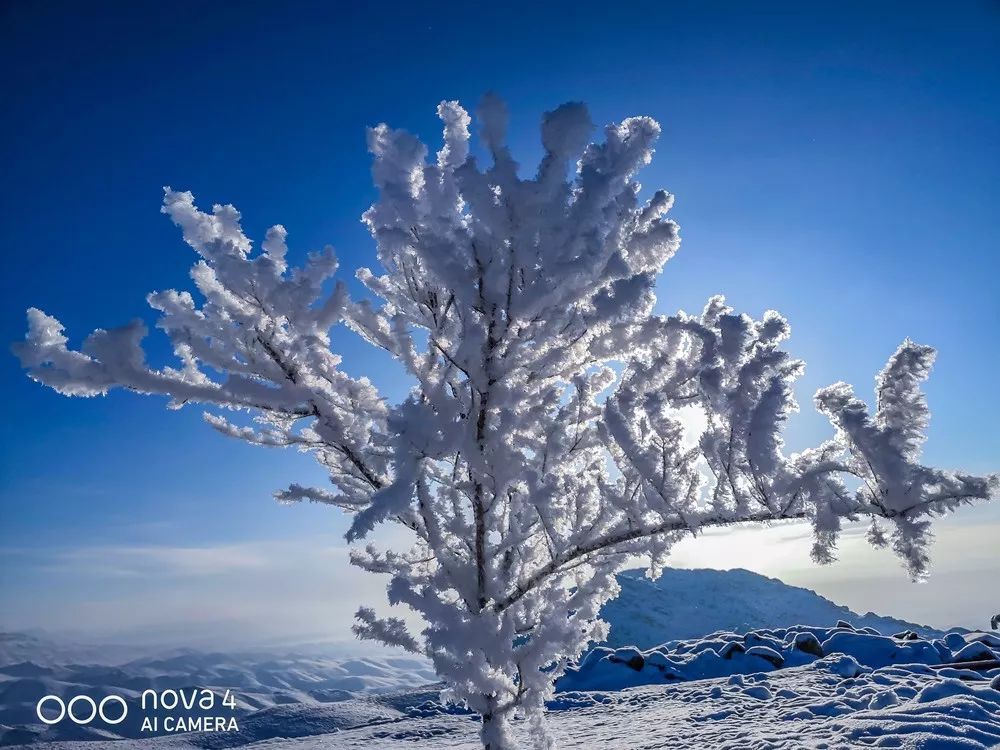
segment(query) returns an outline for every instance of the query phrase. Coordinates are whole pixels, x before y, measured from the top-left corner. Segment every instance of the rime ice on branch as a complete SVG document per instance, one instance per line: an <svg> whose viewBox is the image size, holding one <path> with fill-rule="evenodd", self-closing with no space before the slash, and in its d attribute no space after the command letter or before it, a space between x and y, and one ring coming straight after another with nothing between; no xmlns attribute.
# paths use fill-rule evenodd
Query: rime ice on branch
<svg viewBox="0 0 1000 750"><path fill-rule="evenodd" d="M568 103L545 115L542 126L544 157L534 178L522 179L505 143L506 109L498 99L486 97L478 114L487 167L470 155L470 116L454 101L439 105L445 143L432 161L415 136L380 125L368 133L379 199L363 217L377 243L380 271L360 270L356 275L381 302L351 300L344 285L324 286L338 268L331 249L310 256L304 267L287 268L284 227L273 227L256 253L231 205L200 212L191 194L167 189L163 207L200 258L190 273L200 295L168 290L148 296L180 362L177 368L151 369L142 355L143 324L90 334L79 351L69 350L59 321L32 308L27 339L15 349L31 377L67 395L100 395L115 387L218 407L205 418L219 432L254 443L307 450L329 471L330 488L290 486L278 498L329 503L354 515L348 538L359 541L381 523L402 524L413 534L410 550L357 549L353 564L390 576L389 601L416 609L427 625L411 634L403 621L360 608L355 633L428 655L453 696L481 714L483 744L491 750L513 747L508 720L520 709L531 724L537 747L549 747L542 708L565 664L606 631L598 608L618 591L614 576L633 554L648 556L655 576L675 540L708 526L805 518L815 527L815 559L831 560L842 519L871 518L870 542L891 545L914 577L925 574L930 517L992 493L996 480L927 468L918 459L929 412L919 388L933 364L933 350L905 340L878 376L874 414L842 382L819 391L814 401L835 427L834 438L814 449L786 456L780 430L795 405L791 387L803 366L780 347L790 328L775 311L753 321L713 297L699 316L653 314L655 279L679 245L678 228L667 216L673 197L661 190L641 204L635 175L650 160L660 127L647 117L608 126L597 144L586 107ZM343 374L327 334L341 323L396 358L414 383L409 398L390 406L367 379ZM680 414L691 408L702 410L707 426L698 440L685 440ZM235 424L220 414L228 410L252 413L254 426Z"/></svg>

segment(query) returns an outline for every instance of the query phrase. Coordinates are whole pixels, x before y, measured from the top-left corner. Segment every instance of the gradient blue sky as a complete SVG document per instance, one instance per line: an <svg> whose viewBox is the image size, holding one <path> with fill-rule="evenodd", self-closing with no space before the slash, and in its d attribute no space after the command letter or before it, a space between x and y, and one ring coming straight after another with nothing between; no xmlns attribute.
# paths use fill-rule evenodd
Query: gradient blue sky
<svg viewBox="0 0 1000 750"><path fill-rule="evenodd" d="M586 100L598 124L641 113L659 119L665 133L643 184L673 191L685 243L660 283L661 308L695 310L716 291L754 316L773 306L793 322L792 350L809 364L798 391L805 408L789 429L792 449L823 439L829 429L809 404L815 388L843 378L868 395L874 375L904 335L936 346L941 354L927 390L934 414L926 456L934 464L977 471L1000 469L998 180L1000 170L1000 6L995 2L660 2L455 4L271 3L3 3L0 48L5 81L0 239L4 248L2 341L23 336L25 308L33 304L62 319L72 338L147 314L143 297L154 288L185 287L192 255L159 209L161 185L193 190L201 203L233 202L253 238L279 221L289 229L293 255L332 242L347 269L373 262L373 247L358 218L373 198L363 128L383 120L437 143L436 102L457 97L472 108L483 91L496 90L511 104L514 153L530 168L536 157L540 113L566 100ZM68 400L27 380L11 355L0 359L6 418L0 469L0 626L139 627L145 620L252 621L279 586L300 590L274 634L308 619L313 632L341 628L341 614L380 586L345 582L338 539L345 523L335 510L274 505L269 491L318 474L304 457L228 442L204 426L196 408L167 413L160 402L118 393L104 399ZM338 335L349 372L369 374L396 397L406 386L357 340ZM855 605L849 569L835 566L802 579ZM891 570L870 599L905 610L909 595L885 596L906 577L882 556L870 564ZM955 564L969 557L1000 565L983 535L954 548ZM951 522L996 531L1000 516L993 508ZM761 541L746 543L746 562L718 550L720 567L756 564ZM807 562L796 557L767 571L779 575ZM689 564L712 564L710 554L694 555ZM972 619L972 598L982 581L965 589Z"/></svg>

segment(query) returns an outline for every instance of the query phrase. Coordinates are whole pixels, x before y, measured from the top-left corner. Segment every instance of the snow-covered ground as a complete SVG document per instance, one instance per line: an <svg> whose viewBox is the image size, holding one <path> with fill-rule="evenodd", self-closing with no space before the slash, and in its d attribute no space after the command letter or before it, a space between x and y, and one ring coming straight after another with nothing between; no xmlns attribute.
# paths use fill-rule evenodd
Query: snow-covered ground
<svg viewBox="0 0 1000 750"><path fill-rule="evenodd" d="M977 675L973 683L927 671L891 667L849 678L843 677L844 660L836 658L810 666L780 672L609 692L563 694L550 718L561 748L605 748L619 750L641 750L657 748L738 749L769 748L854 748L863 747L940 749L949 748L993 748L1000 745L1000 694ZM478 748L475 722L454 716L407 720L296 741L261 743L253 747L292 750L369 748L428 750L443 748Z"/></svg>
<svg viewBox="0 0 1000 750"><path fill-rule="evenodd" d="M994 748L1000 745L1000 691L990 688L986 673L957 669L937 670L920 665L865 669L849 656L835 655L804 666L777 671L613 691L562 693L550 712L552 728L563 749L647 750L673 748L717 749L906 748L929 750ZM275 738L271 727L256 741L249 731L242 739L253 750L426 750L478 748L474 718L450 713L420 716L421 708L393 707L392 697L368 700L368 712L357 703L329 718L325 732L295 739ZM107 743L61 743L45 746L51 750L180 750L227 747L222 734ZM368 726L350 728L355 721ZM531 747L525 736L523 747Z"/></svg>
<svg viewBox="0 0 1000 750"><path fill-rule="evenodd" d="M631 634L640 646L597 647L557 683L557 696L548 708L560 747L636 750L643 748L923 748L927 750L1000 747L1000 635L980 632L940 632L872 614L861 616L809 592L742 571L669 571L663 582L653 584L632 573L624 575L622 597L604 613L612 624L612 644ZM105 665L41 662L48 649L42 641L7 636L8 656L38 658L0 665L0 745L19 746L34 743L45 750L212 750L238 747L259 750L477 748L477 721L458 707L442 705L428 663L420 659L393 654L277 653L273 651L226 653L180 652ZM238 731L152 735L140 726L144 714L137 702L141 690L192 687L235 691ZM128 720L114 727L40 724L34 714L36 701L44 695L72 696L83 693L96 697L115 693L130 700ZM776 626L776 617L843 618L820 626ZM733 622L737 627L691 638L687 633ZM646 646L656 633L680 634L651 648ZM672 612L660 606L669 598L675 603Z"/></svg>

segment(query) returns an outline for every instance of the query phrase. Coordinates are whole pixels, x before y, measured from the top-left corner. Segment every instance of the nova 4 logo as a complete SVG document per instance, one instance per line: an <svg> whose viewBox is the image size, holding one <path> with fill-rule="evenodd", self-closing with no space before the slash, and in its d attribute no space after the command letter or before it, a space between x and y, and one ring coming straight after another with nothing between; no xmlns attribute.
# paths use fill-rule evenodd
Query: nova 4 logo
<svg viewBox="0 0 1000 750"><path fill-rule="evenodd" d="M158 692L150 689L141 694L139 702L144 714L140 732L165 733L196 731L238 731L236 717L212 715L220 699L212 690L192 688L176 690L169 689ZM98 718L107 725L118 725L128 716L129 705L122 696L111 694L97 701L87 695L77 695L67 701L57 695L46 695L37 702L36 711L38 718L47 725L57 724L67 718L78 725L86 725ZM221 706L233 711L236 707L235 698L229 689L221 699ZM182 711L182 715L161 715L176 710ZM116 702L121 709L108 708ZM153 715L145 713L150 710L158 713Z"/></svg>

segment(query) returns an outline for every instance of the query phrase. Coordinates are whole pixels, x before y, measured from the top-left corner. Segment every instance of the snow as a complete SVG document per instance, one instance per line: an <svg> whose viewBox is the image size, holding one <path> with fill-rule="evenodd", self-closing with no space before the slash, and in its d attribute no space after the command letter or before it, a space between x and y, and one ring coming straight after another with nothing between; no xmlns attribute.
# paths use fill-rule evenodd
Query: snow
<svg viewBox="0 0 1000 750"><path fill-rule="evenodd" d="M601 612L611 623L612 639L628 632L648 640L661 633L674 636L656 645L599 646L589 652L559 680L545 715L563 748L729 747L736 748L866 747L988 747L1000 741L1000 692L1000 662L1000 638L996 633L955 631L946 633L871 613L861 616L805 590L744 571L669 571L655 584L634 571L621 574L622 597ZM6 633L0 641L16 645L0 657L33 659L0 663L0 745L20 745L35 741L46 750L211 750L249 746L260 750L476 748L479 740L477 720L461 707L445 704L429 661L395 653L344 652L345 645L301 647L299 651L173 652L121 661L115 665L38 662L35 646L69 654L60 644ZM148 736L140 732L138 707L124 724L111 728L61 724L44 731L34 717L35 702L45 694L123 694L133 706L141 689L196 686L235 690L238 732ZM774 620L789 613L801 618L822 617L826 625L782 625ZM513 729L522 738L531 731L524 720L516 720ZM762 622L770 625L732 630L724 624ZM706 597L728 603L725 607L702 607ZM93 654L93 647L74 645L75 653ZM704 635L686 635L698 627Z"/></svg>
<svg viewBox="0 0 1000 750"><path fill-rule="evenodd" d="M553 736L563 750L634 750L708 748L723 750L800 750L804 748L903 748L911 750L986 749L1000 744L1000 692L989 688L989 673L968 672L962 679L938 675L933 669L899 665L873 669L861 666L851 657L842 655L794 668L697 681L616 690L560 693L547 711ZM389 709L365 726L352 728L344 721L326 732L297 738L257 732L248 747L258 750L466 750L480 747L476 717L438 713L400 705L393 719ZM46 750L187 750L233 746L221 742L222 734L119 742L57 743ZM523 722L514 722L514 732L526 747Z"/></svg>
<svg viewBox="0 0 1000 750"><path fill-rule="evenodd" d="M842 621L832 627L798 625L741 632L716 632L696 639L676 639L651 649L598 647L559 680L558 691L545 711L552 736L564 749L727 748L785 749L800 748L991 748L1000 743L1000 644L996 634L974 632L924 639L904 631L890 638ZM30 713L37 698L49 692L79 692L80 684L65 680L90 680L91 687L132 696L145 685L204 684L238 686L239 732L145 736L126 724L117 735L98 727L56 726L41 737L44 750L220 750L237 747L258 750L393 750L470 749L480 747L478 719L460 707L442 704L438 686L404 687L432 677L426 662L403 657L330 658L267 654L187 653L165 658L138 659L118 667L40 666L24 662L0 668L0 745L23 745L35 740ZM513 721L514 737L525 747L533 730L524 720ZM365 692L339 690L345 679L358 680ZM394 676L401 689L387 689Z"/></svg>
<svg viewBox="0 0 1000 750"><path fill-rule="evenodd" d="M884 635L893 635L907 630L923 636L940 636L942 632L930 627L872 613L860 614L824 598L809 589L791 586L779 580L741 569L727 570L666 568L658 580L649 580L643 570L630 570L619 574L618 580L622 593L602 607L601 617L611 624L606 646L618 647L628 645L649 648L673 639L695 638L714 631L744 632L762 628L776 628L794 622L833 624L839 620L852 623L859 629L868 627Z"/></svg>
<svg viewBox="0 0 1000 750"><path fill-rule="evenodd" d="M314 734L400 716L400 712L391 706L363 700L366 695L396 694L402 689L411 692L438 680L427 660L395 654L343 656L320 653L284 653L268 651L240 651L232 653L186 651L182 653L133 659L115 666L76 663L42 666L28 660L0 666L0 745L20 744L36 738L48 742L63 739L140 737L141 729L140 693L145 690L210 688L220 697L229 689L235 694L240 732L225 741L238 745L264 737ZM97 698L110 694L121 695L130 706L125 722L113 727L79 727L67 721L47 728L39 723L35 714L37 701L48 694L68 698L82 693ZM34 655L19 647L14 655ZM218 711L208 711L204 716L218 715Z"/></svg>
<svg viewBox="0 0 1000 750"><path fill-rule="evenodd" d="M799 625L784 628L755 630L745 633L719 632L694 640L676 640L642 651L632 646L616 649L597 647L590 651L576 667L570 667L556 684L558 691L615 690L642 685L697 680L766 672L818 662L843 677L853 677L865 671L901 664L972 666L992 662L1000 668L1000 647L994 650L979 639L984 634L972 633L958 638L925 640L904 632L897 638L857 630L849 623L844 622L833 628Z"/></svg>
<svg viewBox="0 0 1000 750"><path fill-rule="evenodd" d="M737 633L718 632L694 639L677 639L651 649L598 647L559 680L557 694L547 707L548 726L559 747L640 750L647 748L923 748L991 748L1000 744L1000 691L989 685L1000 680L1000 638L991 633L953 633L925 640L908 631L891 638L843 621L832 627L798 625ZM256 662L240 657L189 653L165 659L136 660L120 667L40 667L25 662L0 669L1 745L21 745L34 739L27 710L40 695L73 685L59 680L85 677L141 687L140 676L161 688L186 670L221 687L225 678L239 685L239 731L146 737L133 730L125 740L99 728L59 727L44 736L46 750L213 750L248 746L259 750L304 750L480 748L478 719L461 708L442 704L437 687L384 689L391 670L401 683L431 675L420 660L361 658L339 660L269 655ZM370 680L367 695L335 689L344 676ZM525 747L532 730L525 721L514 721L513 733ZM9 727L17 719L28 726Z"/></svg>
<svg viewBox="0 0 1000 750"><path fill-rule="evenodd" d="M637 688L614 693L606 692L560 695L564 708L549 713L553 733L560 747L641 750L648 748L780 748L823 747L950 747L991 748L1000 741L1000 694L981 683L974 685L893 668L876 671L858 678L845 678L819 664L770 675L747 675L746 684L730 684L725 680L710 680L672 686ZM421 749L478 747L474 722L453 717L404 721L395 726L364 729L281 747L340 749L368 747ZM886 695L879 700L890 705L880 709L868 708L874 697ZM946 745L960 736L967 745Z"/></svg>

